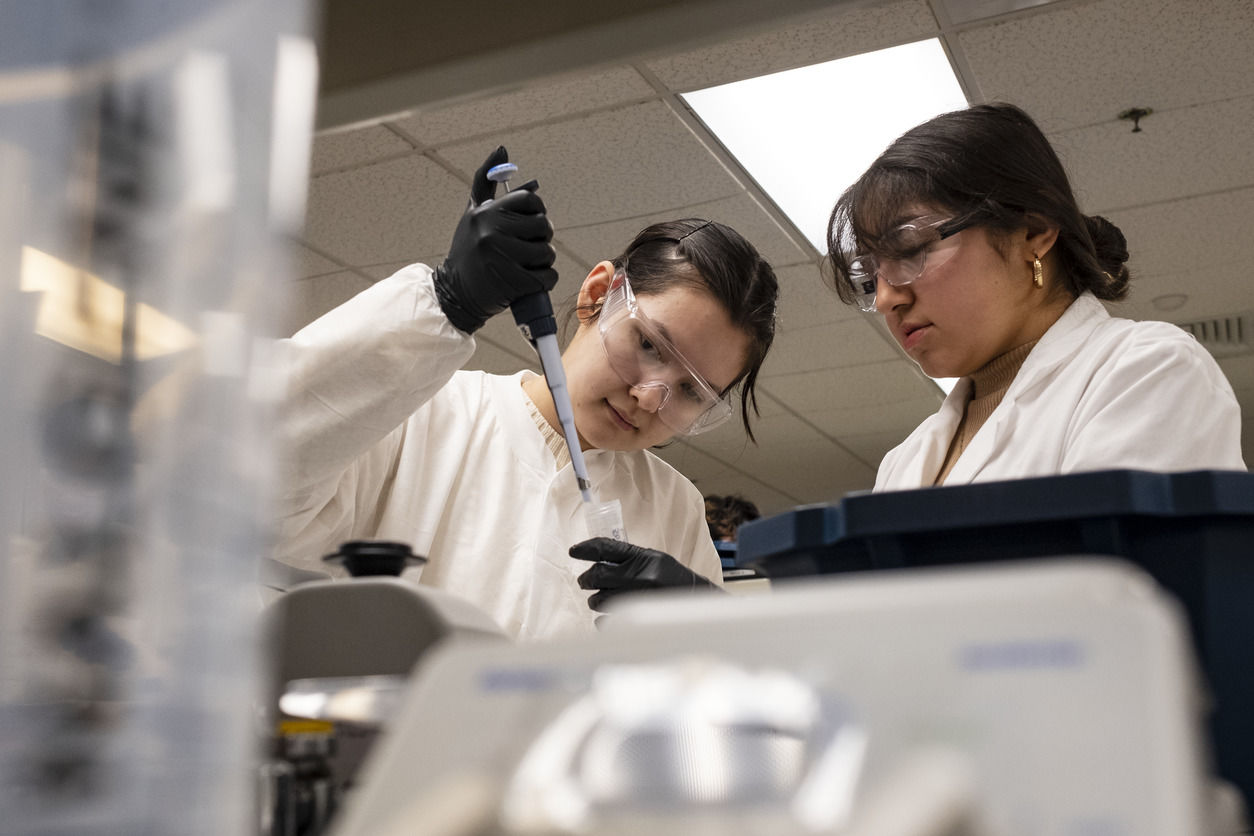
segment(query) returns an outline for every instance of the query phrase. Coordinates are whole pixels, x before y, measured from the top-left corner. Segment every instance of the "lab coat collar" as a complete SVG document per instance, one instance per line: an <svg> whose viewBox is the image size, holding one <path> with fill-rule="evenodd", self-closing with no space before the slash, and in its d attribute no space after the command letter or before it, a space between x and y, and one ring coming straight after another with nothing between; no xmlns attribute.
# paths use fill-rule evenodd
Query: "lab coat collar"
<svg viewBox="0 0 1254 836"><path fill-rule="evenodd" d="M501 424L509 439L511 448L516 458L525 465L538 473L549 474L553 472L553 460L539 430L533 422L522 385L524 378L535 376L533 372L525 370L508 376L486 375L493 399L500 405L497 412Z"/></svg>
<svg viewBox="0 0 1254 836"><path fill-rule="evenodd" d="M1090 292L1086 291L1074 300L1057 321L1049 328L1029 355L1007 392L1007 397L1016 396L1075 355L1101 323L1110 319L1110 315L1100 301Z"/></svg>
<svg viewBox="0 0 1254 836"><path fill-rule="evenodd" d="M1111 317L1100 301L1090 292L1086 291L1077 298L1045 333L1023 363L1000 403L972 440L947 477L946 484L963 484L971 482L1004 445L1017 419L1020 400L1048 382L1056 369L1076 355L1096 328ZM936 417L946 416L948 432L943 432L938 423L937 436L931 439L932 446L939 447L939 458L919 475L937 472L962 415L970 385L970 378L963 378L961 382L968 385L960 391L957 385ZM933 451L929 449L927 454L919 458L930 460Z"/></svg>
<svg viewBox="0 0 1254 836"><path fill-rule="evenodd" d="M502 423L511 440L511 446L519 460L532 469L547 475L554 475L554 460L543 440L543 436L532 420L527 402L527 396L522 387L523 380L538 376L528 369L508 376L489 375L494 397L503 407L499 410ZM583 453L594 486L608 480L614 472L618 455L614 451L588 450ZM572 465L568 463L557 472L557 478L568 480L570 485L576 485Z"/></svg>
<svg viewBox="0 0 1254 836"><path fill-rule="evenodd" d="M951 440L961 420L972 385L970 377L962 377L956 384L944 400L939 410L924 421L919 430L922 446L917 455L907 462L904 477L909 484L927 485L931 483L944 461Z"/></svg>

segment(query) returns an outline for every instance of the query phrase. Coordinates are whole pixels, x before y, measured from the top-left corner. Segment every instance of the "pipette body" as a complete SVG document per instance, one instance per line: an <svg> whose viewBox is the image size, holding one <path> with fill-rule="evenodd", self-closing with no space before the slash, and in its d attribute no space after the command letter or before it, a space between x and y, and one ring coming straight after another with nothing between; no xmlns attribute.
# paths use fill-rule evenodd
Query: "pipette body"
<svg viewBox="0 0 1254 836"><path fill-rule="evenodd" d="M604 536L625 541L626 537L621 515L621 505L617 499L601 503L595 499L574 420L572 406L556 334L557 328L549 293L543 291L519 298L511 304L511 312L523 336L535 347L570 456L572 466L583 502L591 536ZM488 170L487 176L490 180L505 185L518 168L514 163L503 163Z"/></svg>

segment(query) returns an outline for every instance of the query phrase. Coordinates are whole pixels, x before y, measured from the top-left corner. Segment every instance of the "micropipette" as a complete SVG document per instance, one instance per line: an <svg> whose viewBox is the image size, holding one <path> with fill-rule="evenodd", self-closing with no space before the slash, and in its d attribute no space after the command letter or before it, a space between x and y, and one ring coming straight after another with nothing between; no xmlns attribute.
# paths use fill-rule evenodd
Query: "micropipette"
<svg viewBox="0 0 1254 836"><path fill-rule="evenodd" d="M621 517L621 506L617 498L600 504L593 499L591 485L576 428L556 334L557 328L549 293L543 291L521 297L511 304L511 312L522 334L537 350L543 375L552 397L583 502L591 536L603 536L625 541L626 537ZM517 171L515 163L503 163L488 169L487 178L504 186Z"/></svg>

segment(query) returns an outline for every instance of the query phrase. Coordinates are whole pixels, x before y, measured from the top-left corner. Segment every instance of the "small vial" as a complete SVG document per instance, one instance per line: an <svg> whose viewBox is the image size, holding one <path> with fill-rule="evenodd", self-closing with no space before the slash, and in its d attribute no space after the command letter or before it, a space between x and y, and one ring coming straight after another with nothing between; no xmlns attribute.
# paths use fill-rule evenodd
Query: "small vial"
<svg viewBox="0 0 1254 836"><path fill-rule="evenodd" d="M589 537L604 537L620 541L627 542L627 536L622 517L620 500L614 499L606 502L588 504L586 513L589 533Z"/></svg>

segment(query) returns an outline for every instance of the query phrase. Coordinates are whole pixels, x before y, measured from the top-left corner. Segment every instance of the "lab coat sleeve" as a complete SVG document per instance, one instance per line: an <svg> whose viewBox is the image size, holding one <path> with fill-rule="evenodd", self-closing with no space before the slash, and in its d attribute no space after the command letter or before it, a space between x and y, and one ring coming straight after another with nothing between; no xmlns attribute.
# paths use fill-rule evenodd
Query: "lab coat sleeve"
<svg viewBox="0 0 1254 836"><path fill-rule="evenodd" d="M1161 328L1140 328L1129 342L1119 348L1093 378L1071 417L1060 472L1134 467L1165 472L1210 469L1245 469L1240 447L1241 425L1240 409L1231 388L1215 361L1189 334L1164 324Z"/></svg>
<svg viewBox="0 0 1254 836"><path fill-rule="evenodd" d="M398 427L435 394L474 353L474 339L454 327L443 313L435 296L431 268L416 263L375 284L307 326L279 346L285 386L278 410L281 493L303 492L337 478L357 458L386 439L399 443Z"/></svg>
<svg viewBox="0 0 1254 836"><path fill-rule="evenodd" d="M277 501L276 559L285 564L317 571L325 569L320 558L348 539L374 539L402 456L425 461L430 451L423 446L439 436L439 427L423 429L432 399L474 352L474 340L450 324L437 303L429 267L415 264L372 286L301 330L280 348L286 376L277 414L280 444Z"/></svg>

